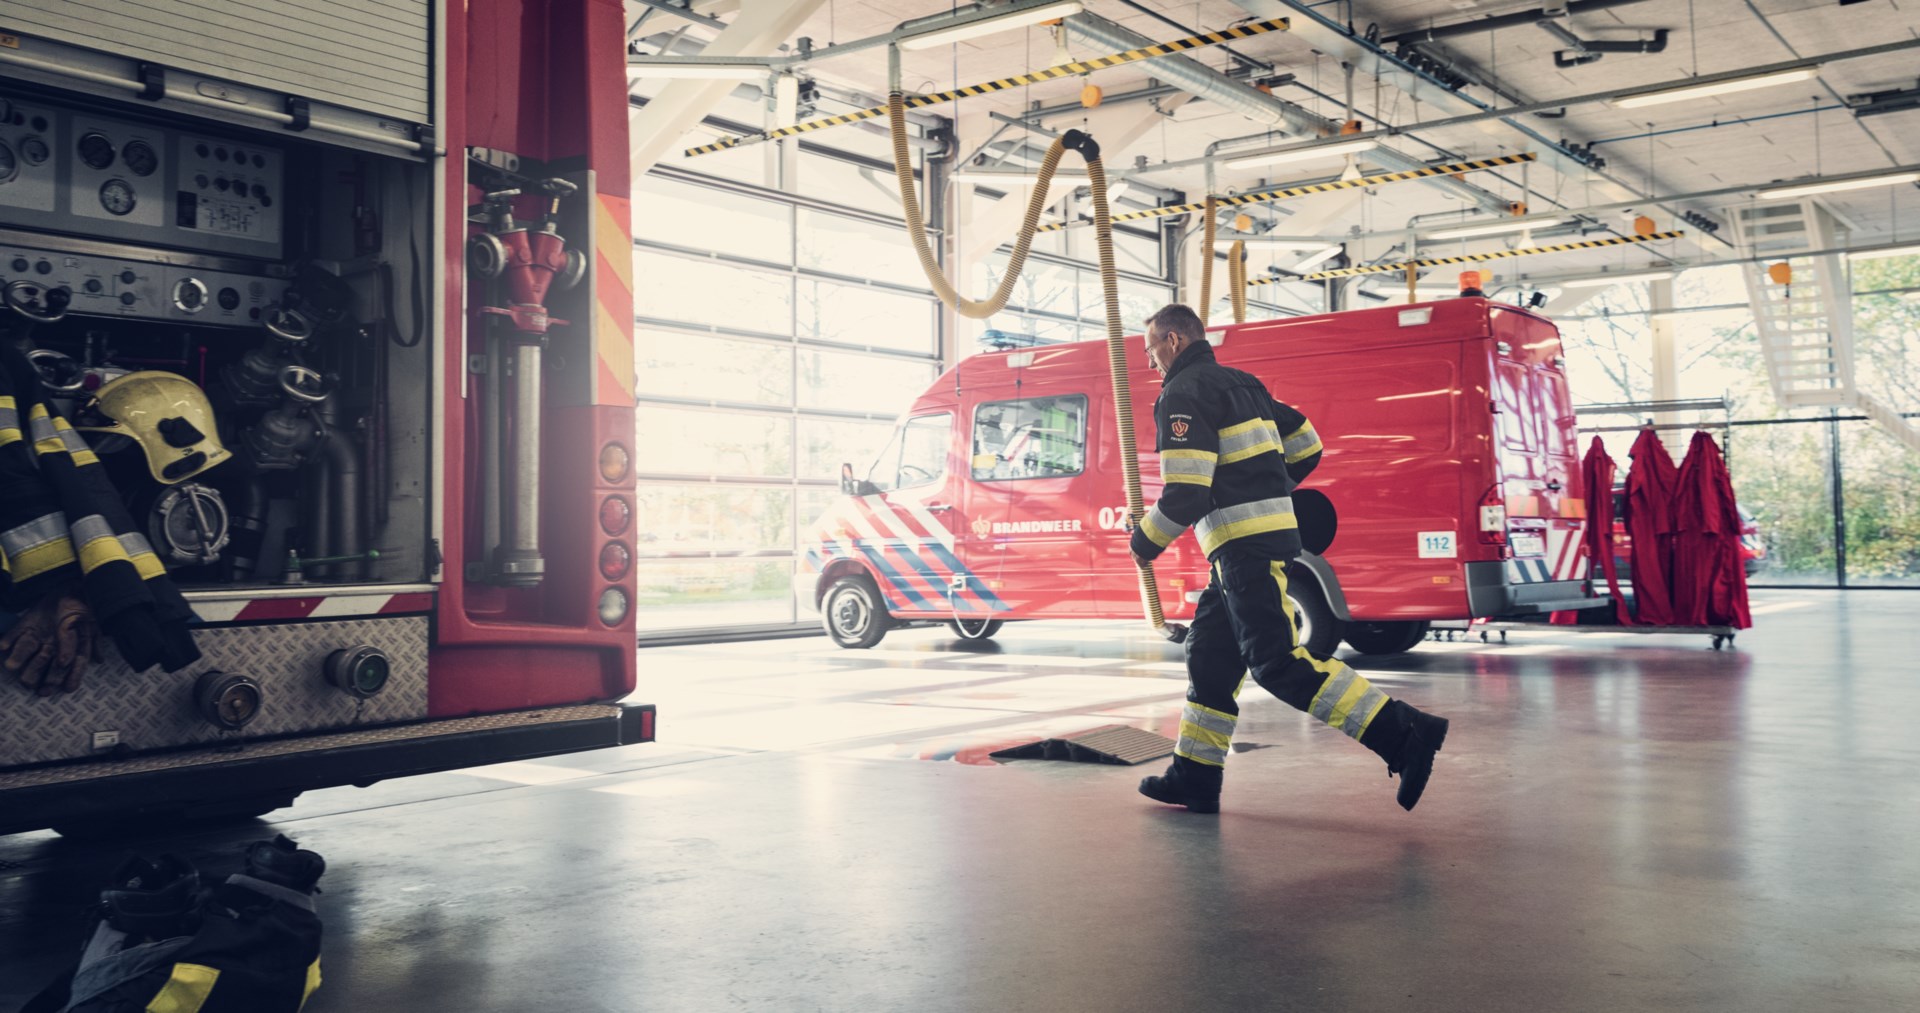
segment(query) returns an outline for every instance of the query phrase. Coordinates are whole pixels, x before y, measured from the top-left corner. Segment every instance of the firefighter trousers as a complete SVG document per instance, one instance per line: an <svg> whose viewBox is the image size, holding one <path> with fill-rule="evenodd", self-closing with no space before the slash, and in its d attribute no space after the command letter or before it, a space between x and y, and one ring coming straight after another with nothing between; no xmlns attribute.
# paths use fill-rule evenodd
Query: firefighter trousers
<svg viewBox="0 0 1920 1013"><path fill-rule="evenodd" d="M1341 731L1392 763L1411 724L1412 707L1392 699L1349 666L1329 657L1312 654L1297 642L1293 603L1287 598L1286 562L1239 550L1228 544L1214 556L1210 583L1201 596L1185 643L1189 684L1175 760L1183 775L1202 787L1218 785L1238 718L1237 694L1247 675L1278 699Z"/></svg>

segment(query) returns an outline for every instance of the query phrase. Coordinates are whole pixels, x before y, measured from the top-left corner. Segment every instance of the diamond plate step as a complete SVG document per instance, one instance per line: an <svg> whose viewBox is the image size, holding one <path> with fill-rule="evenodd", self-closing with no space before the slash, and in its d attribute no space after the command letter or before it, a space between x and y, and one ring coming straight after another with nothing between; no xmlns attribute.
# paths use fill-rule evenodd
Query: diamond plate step
<svg viewBox="0 0 1920 1013"><path fill-rule="evenodd" d="M1122 765L1134 765L1170 755L1176 744L1173 739L1134 727L1121 725L1107 725L1072 734L1003 749L990 754L995 759L1042 759Z"/></svg>

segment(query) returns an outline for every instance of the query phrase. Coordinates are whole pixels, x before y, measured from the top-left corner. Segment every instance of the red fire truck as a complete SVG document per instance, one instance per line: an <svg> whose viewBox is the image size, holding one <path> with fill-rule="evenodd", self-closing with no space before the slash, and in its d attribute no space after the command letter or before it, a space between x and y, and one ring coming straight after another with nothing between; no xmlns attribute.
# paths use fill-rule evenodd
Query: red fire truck
<svg viewBox="0 0 1920 1013"><path fill-rule="evenodd" d="M328 4L208 5L181 0L7 0L0 16L0 330L27 347L53 405L71 416L111 475L138 531L120 541L161 558L194 612L199 661L177 671L134 671L110 648L74 691L43 698L0 685L0 832L273 810L302 790L652 740L653 708L617 702L634 690L632 285L626 85L620 0L342 0ZM141 455L104 415L141 374L186 378L227 455L180 481L126 465Z"/></svg>
<svg viewBox="0 0 1920 1013"><path fill-rule="evenodd" d="M1291 589L1309 646L1329 652L1342 640L1365 653L1391 653L1415 646L1434 620L1533 614L1597 606L1578 545L1585 509L1558 329L1538 314L1478 297L1215 327L1208 332L1220 362L1252 372L1312 420L1327 449L1309 483L1338 509L1337 537L1322 556L1307 552L1293 565ZM1006 620L1140 617L1137 573L1128 555L1121 467L1104 342L1078 342L976 354L949 370L919 396L863 479L843 468L843 496L821 517L810 539L795 593L820 611L828 633L844 648L870 647L897 623L946 622L963 638L990 638ZM1167 618L1188 618L1207 579L1207 564L1193 538L1181 538L1155 565ZM1130 337L1131 388L1147 503L1160 488L1151 412L1159 381Z"/></svg>

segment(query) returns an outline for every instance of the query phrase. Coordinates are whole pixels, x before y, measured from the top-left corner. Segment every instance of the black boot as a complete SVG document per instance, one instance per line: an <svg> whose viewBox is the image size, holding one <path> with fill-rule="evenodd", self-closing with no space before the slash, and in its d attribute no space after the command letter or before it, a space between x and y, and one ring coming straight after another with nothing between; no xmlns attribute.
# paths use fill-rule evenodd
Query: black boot
<svg viewBox="0 0 1920 1013"><path fill-rule="evenodd" d="M109 885L101 894L100 916L108 925L129 937L130 945L192 934L198 926L201 895L199 874L191 864L174 855L166 854L153 861L139 856L129 857L113 875Z"/></svg>
<svg viewBox="0 0 1920 1013"><path fill-rule="evenodd" d="M1223 769L1176 756L1164 774L1143 778L1138 789L1143 796L1171 805L1183 806L1193 813L1218 813Z"/></svg>
<svg viewBox="0 0 1920 1013"><path fill-rule="evenodd" d="M1390 776L1398 774L1401 779L1396 801L1406 810L1411 811L1420 799L1432 772L1435 756L1444 743L1449 727L1449 720L1422 712L1408 706L1409 724L1396 755L1388 760Z"/></svg>
<svg viewBox="0 0 1920 1013"><path fill-rule="evenodd" d="M298 848L294 842L283 835L279 835L271 841L256 842L248 846L246 853L245 875L305 894L315 893L317 881L325 871L325 861L315 852Z"/></svg>

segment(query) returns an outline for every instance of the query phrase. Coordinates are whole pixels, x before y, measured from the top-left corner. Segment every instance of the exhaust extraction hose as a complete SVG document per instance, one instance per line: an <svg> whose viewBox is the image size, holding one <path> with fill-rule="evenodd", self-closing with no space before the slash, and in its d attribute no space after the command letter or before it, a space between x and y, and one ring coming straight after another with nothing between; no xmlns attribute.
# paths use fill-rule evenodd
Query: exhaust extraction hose
<svg viewBox="0 0 1920 1013"><path fill-rule="evenodd" d="M1217 196L1211 195L1205 198L1202 245L1202 269L1198 313L1203 324L1208 323L1212 303L1211 292L1213 273L1213 252L1217 237ZM1247 306L1245 253L1246 247L1245 241L1236 239L1230 248L1228 275L1234 324L1245 323Z"/></svg>
<svg viewBox="0 0 1920 1013"><path fill-rule="evenodd" d="M1107 346L1121 456L1129 529L1136 528L1145 514L1117 286L1117 274L1106 180L1097 142L1083 132L1071 129L1048 146L1039 171L1039 181L1028 203L1007 270L995 292L987 300L967 300L947 281L928 241L913 178L905 121L903 93L896 88L889 94L888 109L895 172L908 233L925 276L942 301L962 315L980 320L1003 309L1021 272L1047 198L1051 178L1065 150L1072 148L1085 160L1094 209L1094 221L1107 329ZM1185 639L1186 627L1166 622L1154 573L1150 565L1138 567L1143 606L1151 627L1176 643Z"/></svg>

